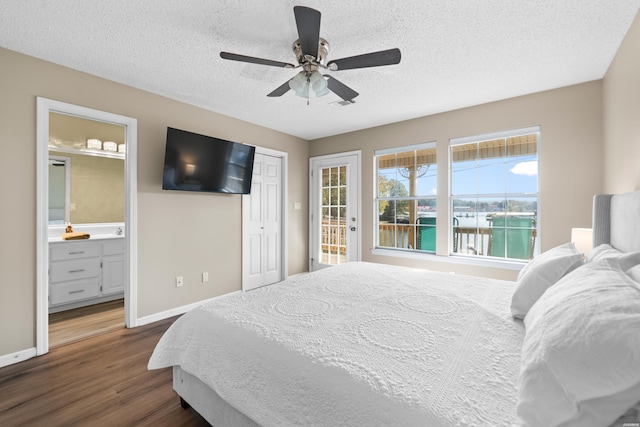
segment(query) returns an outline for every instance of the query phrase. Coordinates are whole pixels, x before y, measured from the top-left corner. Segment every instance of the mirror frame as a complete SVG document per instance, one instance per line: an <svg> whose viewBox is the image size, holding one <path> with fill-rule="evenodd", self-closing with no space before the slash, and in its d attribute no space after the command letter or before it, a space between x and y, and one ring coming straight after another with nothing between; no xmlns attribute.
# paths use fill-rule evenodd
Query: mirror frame
<svg viewBox="0 0 640 427"><path fill-rule="evenodd" d="M36 194L37 201L36 218L36 346L36 355L42 355L49 351L48 334L49 330L48 311L49 284L48 201L49 114L55 112L124 126L127 151L125 158L125 288L125 327L130 328L137 326L137 178L137 119L40 97L37 97Z"/></svg>

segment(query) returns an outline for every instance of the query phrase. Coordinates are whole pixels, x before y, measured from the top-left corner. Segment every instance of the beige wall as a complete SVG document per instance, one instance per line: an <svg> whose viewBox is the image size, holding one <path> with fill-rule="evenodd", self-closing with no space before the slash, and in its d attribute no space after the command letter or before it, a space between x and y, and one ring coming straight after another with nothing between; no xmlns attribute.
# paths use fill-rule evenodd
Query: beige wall
<svg viewBox="0 0 640 427"><path fill-rule="evenodd" d="M76 210L69 213L71 224L105 223L124 222L125 194L124 161L121 159L57 152L50 149L49 154L70 157L71 173L70 203L76 205ZM80 228L74 231L82 231Z"/></svg>
<svg viewBox="0 0 640 427"><path fill-rule="evenodd" d="M571 227L591 227L591 197L602 190L602 170L601 147L603 134L602 121L602 81L583 84L492 103L312 141L310 145L310 155L314 156L350 150L362 150L362 213L361 226L364 231L362 244L364 261L391 263L464 274L473 274L508 279L515 278L515 271L422 260L414 260L370 254L369 248L374 247L374 228L373 207L374 183L373 155L375 149L435 141L438 145L437 158L448 158L448 139L539 125L541 129L540 160L540 197L539 218L541 251L570 240ZM438 168L438 206L445 210L448 205L448 172L446 168ZM440 254L447 254L446 240L440 239L436 250ZM448 221L439 221L438 235L446 235Z"/></svg>
<svg viewBox="0 0 640 427"><path fill-rule="evenodd" d="M239 197L161 192L160 185L165 126L172 126L289 152L289 274L307 270L307 156L361 149L363 154L363 230L373 230L373 151L378 148L438 140L440 156L447 156L447 143L450 138L536 125L541 125L541 238L543 250L568 240L571 227L588 227L591 223L591 196L602 191L617 192L640 189L640 57L640 23L637 17L604 80L550 91L319 140L307 145L304 141L286 135L21 55L0 48L0 142L7 159L0 170L3 204L13 208L2 210L3 237L0 241L0 357L35 345L35 97L40 96L138 118L139 288L139 316L143 316L240 288L240 201ZM410 261L371 255L367 249L373 246L372 233L364 233L362 245L364 261L384 262L508 278L514 273L450 264ZM439 170L439 206L446 205L446 170ZM194 284L200 272L206 268L213 279L208 286ZM174 275L185 275L185 287L178 291L173 285ZM303 210L290 209L294 202L301 202Z"/></svg>
<svg viewBox="0 0 640 427"><path fill-rule="evenodd" d="M617 193L636 190L640 190L640 34L640 13L632 25L604 79L604 121L605 127L604 142L604 184L603 191L609 193Z"/></svg>
<svg viewBox="0 0 640 427"><path fill-rule="evenodd" d="M0 48L0 141L5 158L0 173L3 202L2 214L3 236L0 242L0 356L35 347L36 229L36 97L43 97L135 118L138 122L138 303L138 316L145 316L240 289L241 275L241 196L169 192L161 191L162 167L167 126L287 152L289 157L288 217L289 221L289 275L307 270L307 207L308 143L304 140L59 66ZM175 288L174 277L184 275L185 287ZM205 285L200 282L200 273L209 271L210 281ZM293 210L293 202L300 202L304 209Z"/></svg>

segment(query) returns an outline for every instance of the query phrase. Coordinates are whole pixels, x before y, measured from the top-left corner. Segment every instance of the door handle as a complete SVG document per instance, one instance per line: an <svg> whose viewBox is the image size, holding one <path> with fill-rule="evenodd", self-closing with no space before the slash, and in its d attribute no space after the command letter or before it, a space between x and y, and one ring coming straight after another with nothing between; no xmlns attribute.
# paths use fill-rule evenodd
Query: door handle
<svg viewBox="0 0 640 427"><path fill-rule="evenodd" d="M356 227L355 226L351 226L350 229L352 231L356 231Z"/></svg>

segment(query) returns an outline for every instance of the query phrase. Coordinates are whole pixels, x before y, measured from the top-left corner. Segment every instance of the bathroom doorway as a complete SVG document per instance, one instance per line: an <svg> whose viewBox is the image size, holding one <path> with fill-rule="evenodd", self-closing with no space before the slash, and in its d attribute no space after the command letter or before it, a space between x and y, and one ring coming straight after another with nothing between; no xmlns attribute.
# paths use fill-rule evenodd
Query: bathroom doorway
<svg viewBox="0 0 640 427"><path fill-rule="evenodd" d="M38 97L37 155L37 215L38 219L37 242L37 340L36 353L40 355L48 352L50 346L56 346L125 326L132 327L136 325L136 219L136 147L137 121L131 118ZM68 240L68 232L79 233L78 240ZM58 170L51 174L52 167Z"/></svg>
<svg viewBox="0 0 640 427"><path fill-rule="evenodd" d="M48 218L49 240L49 346L53 348L124 327L124 239L126 227L124 219L125 193L125 175L124 164L126 157L125 126L54 112L49 112L49 214ZM76 233L84 232L88 238L80 242L63 240L61 236L68 238L67 227ZM103 272L109 268L108 276Z"/></svg>

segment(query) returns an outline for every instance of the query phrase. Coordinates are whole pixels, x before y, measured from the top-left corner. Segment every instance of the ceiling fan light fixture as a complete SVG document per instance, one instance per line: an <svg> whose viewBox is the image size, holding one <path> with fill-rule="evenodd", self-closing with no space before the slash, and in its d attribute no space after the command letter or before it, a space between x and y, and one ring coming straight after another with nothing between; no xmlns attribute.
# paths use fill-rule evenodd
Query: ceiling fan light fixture
<svg viewBox="0 0 640 427"><path fill-rule="evenodd" d="M312 88L315 93L316 97L320 97L325 95L329 93L328 84L327 80L316 70L311 73L309 80Z"/></svg>
<svg viewBox="0 0 640 427"><path fill-rule="evenodd" d="M302 71L289 81L289 86L296 94L296 95L308 98L309 86L307 81L306 72ZM306 97L305 95L306 92Z"/></svg>
<svg viewBox="0 0 640 427"><path fill-rule="evenodd" d="M329 87L325 87L321 89L319 89L315 91L316 97L321 97L326 95L331 92L330 91L328 88Z"/></svg>
<svg viewBox="0 0 640 427"><path fill-rule="evenodd" d="M306 99L309 99L309 91L310 85L307 83L305 83L300 92L296 92L296 96L297 95Z"/></svg>
<svg viewBox="0 0 640 427"><path fill-rule="evenodd" d="M320 30L321 13L317 10L303 6L294 6L294 14L299 38L293 44L293 51L299 65L295 66L288 63L227 52L220 52L220 57L223 59L290 69L302 67L304 70L266 95L270 97L279 97L292 90L299 96L306 98L308 106L310 87L316 96L321 97L332 91L348 104L353 103L353 99L359 95L356 91L329 75L321 75L318 69L326 69L334 71L367 68L398 64L401 59L400 49L396 48L373 52L332 60L325 64L329 50L329 42L319 36Z"/></svg>

